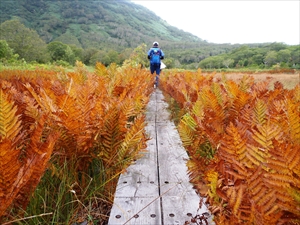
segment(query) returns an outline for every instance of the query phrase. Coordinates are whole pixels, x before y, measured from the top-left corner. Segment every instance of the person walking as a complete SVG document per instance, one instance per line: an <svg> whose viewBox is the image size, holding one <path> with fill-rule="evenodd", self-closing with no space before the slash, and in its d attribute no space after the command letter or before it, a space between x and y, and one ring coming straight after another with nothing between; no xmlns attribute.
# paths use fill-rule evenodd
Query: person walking
<svg viewBox="0 0 300 225"><path fill-rule="evenodd" d="M158 87L159 81L159 77L161 69L161 60L164 59L164 53L159 47L159 43L155 41L153 44L153 46L148 52L148 58L150 61L150 68L151 74L154 74L154 71L156 74L154 86L154 88Z"/></svg>

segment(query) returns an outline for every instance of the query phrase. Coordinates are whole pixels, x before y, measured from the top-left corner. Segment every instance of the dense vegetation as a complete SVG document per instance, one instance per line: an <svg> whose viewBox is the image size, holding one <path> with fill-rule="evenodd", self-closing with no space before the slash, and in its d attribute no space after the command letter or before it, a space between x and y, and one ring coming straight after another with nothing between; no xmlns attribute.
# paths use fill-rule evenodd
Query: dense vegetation
<svg viewBox="0 0 300 225"><path fill-rule="evenodd" d="M153 88L152 77L148 70L128 66L118 67L113 63L107 68L98 62L93 73L87 71L85 66L78 62L73 72L68 72L64 69L58 70L6 70L0 71L0 218L0 224L53 224L80 224L84 221L94 224L106 224L112 203L119 175L135 160L140 157L146 146L145 116L144 112Z"/></svg>
<svg viewBox="0 0 300 225"><path fill-rule="evenodd" d="M171 103L179 107L178 113L179 121L177 127L183 143L189 155L188 166L191 181L200 193L207 197L208 207L214 216L215 225L238 225L242 224L253 225L300 224L300 184L299 180L300 172L300 90L299 79L292 89L286 89L280 81L275 82L272 89L270 89L270 78L255 82L254 77L247 74L235 80L226 78L228 74L218 78L213 75L204 74L199 70L195 72L170 70L165 72L161 80L161 88L168 97ZM286 74L287 79L292 74Z"/></svg>
<svg viewBox="0 0 300 225"><path fill-rule="evenodd" d="M61 65L74 64L77 59L85 64L94 66L97 61L107 65L114 62L120 65L128 58L133 49L142 44L148 45L143 49L145 53L154 40L158 41L166 54L165 64L170 68L181 68L194 69L198 68L209 69L236 68L250 67L255 68L285 67L300 68L300 46L291 46L281 43L267 43L240 45L222 44L214 44L171 26L161 19L154 13L143 7L126 0L116 1L61 1L22 0L18 1L2 1L0 7L0 57L1 61L5 63L17 61L45 63L54 62Z"/></svg>

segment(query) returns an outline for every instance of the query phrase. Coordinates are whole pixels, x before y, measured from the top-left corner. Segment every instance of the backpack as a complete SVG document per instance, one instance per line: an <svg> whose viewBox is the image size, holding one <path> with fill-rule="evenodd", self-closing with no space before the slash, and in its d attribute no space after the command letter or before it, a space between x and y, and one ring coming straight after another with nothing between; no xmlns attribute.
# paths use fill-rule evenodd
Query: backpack
<svg viewBox="0 0 300 225"><path fill-rule="evenodd" d="M152 48L151 52L150 53L150 59L151 63L160 63L161 51L159 48Z"/></svg>

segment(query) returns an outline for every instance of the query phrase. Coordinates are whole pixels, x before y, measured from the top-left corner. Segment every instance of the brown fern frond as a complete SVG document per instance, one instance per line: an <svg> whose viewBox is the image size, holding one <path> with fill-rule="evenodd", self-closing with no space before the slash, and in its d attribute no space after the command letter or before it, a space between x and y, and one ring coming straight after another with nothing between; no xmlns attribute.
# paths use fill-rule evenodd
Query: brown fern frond
<svg viewBox="0 0 300 225"><path fill-rule="evenodd" d="M224 96L222 92L221 86L217 83L213 83L212 86L212 93L216 96L217 100L220 105L223 105L223 96Z"/></svg>
<svg viewBox="0 0 300 225"><path fill-rule="evenodd" d="M107 168L111 165L118 155L117 153L120 145L122 142L124 138L124 136L127 130L126 129L127 118L124 114L120 113L118 109L114 107L112 107L107 113L104 120L104 126L101 132L99 143L100 145L100 151L98 155L99 157L103 159Z"/></svg>
<svg viewBox="0 0 300 225"><path fill-rule="evenodd" d="M190 150L194 152L198 149L199 145L198 147L199 140L202 140L202 136L200 131L198 134L197 129L197 124L195 120L191 114L185 114L180 121L178 125L178 131L182 139L183 145L190 149Z"/></svg>
<svg viewBox="0 0 300 225"><path fill-rule="evenodd" d="M16 115L17 110L17 106L15 106L12 102L7 99L8 97L4 94L2 89L0 89L0 142L2 138L3 139L7 139L14 140L17 136L19 133L21 129L21 121L19 120L19 116Z"/></svg>
<svg viewBox="0 0 300 225"><path fill-rule="evenodd" d="M273 183L274 185L277 180L279 182L277 186L281 186L282 183L286 183L285 186L289 186L291 184L295 185L297 181L295 180L294 180L293 176L284 174L276 173L267 173L263 175L265 176L264 177L268 179L268 182L274 181Z"/></svg>
<svg viewBox="0 0 300 225"><path fill-rule="evenodd" d="M195 136L195 131L190 128L189 126L182 122L180 122L178 126L178 130L183 144L183 146L187 147L193 145Z"/></svg>
<svg viewBox="0 0 300 225"><path fill-rule="evenodd" d="M236 187L229 187L227 191L227 195L229 200L228 201L231 206L233 206L235 204L237 197L237 192L235 188Z"/></svg>
<svg viewBox="0 0 300 225"><path fill-rule="evenodd" d="M267 161L268 161L267 164L269 168L275 171L277 171L283 174L289 174L290 172L290 170L287 165L289 164L287 163L286 159L282 158L273 158L269 157Z"/></svg>
<svg viewBox="0 0 300 225"><path fill-rule="evenodd" d="M37 143L32 143L36 140L32 138L31 148L28 149L27 154L28 154L26 163L23 168L24 170L21 178L17 186L20 190L16 199L14 203L22 208L26 208L30 198L30 195L33 193L46 169L54 148L57 138L58 140L59 134L57 133L51 133L42 143L39 139ZM36 134L34 131L34 136L40 133L40 126L43 126L43 122L39 122Z"/></svg>
<svg viewBox="0 0 300 225"><path fill-rule="evenodd" d="M103 63L97 62L95 66L95 69L96 75L104 77L108 76L108 73L106 68L105 65L101 64Z"/></svg>
<svg viewBox="0 0 300 225"><path fill-rule="evenodd" d="M299 153L300 145L296 145L293 149L295 150L293 151L298 153L296 155L295 153L293 158L292 156L294 155L291 155L291 157L288 157L289 162L288 164L289 168L293 171L299 176L300 176L299 172L300 162L300 155ZM296 151L297 149L298 151L298 152Z"/></svg>
<svg viewBox="0 0 300 225"><path fill-rule="evenodd" d="M237 159L237 160L240 164L235 167L235 169L237 169L241 167L240 165L246 166L251 169L252 165L252 164L247 157L248 152L247 151L246 139L244 138L246 130L241 128L240 129L234 126L231 122L228 127L226 129L226 134L221 142L222 143L218 153L222 157L226 157L226 160L227 158L232 165L236 161L232 161L232 159ZM246 172L242 172L243 175Z"/></svg>
<svg viewBox="0 0 300 225"><path fill-rule="evenodd" d="M251 92L255 98L262 99L263 97L263 96L267 95L268 91L269 93L269 88L271 80L271 78L268 78L264 80L259 82L253 83L255 84L251 86Z"/></svg>
<svg viewBox="0 0 300 225"><path fill-rule="evenodd" d="M264 171L260 165L259 167L255 168L255 171L250 175L249 173L249 176L247 180L247 183L250 191L253 191L256 187L258 192L264 185L261 178L263 175ZM254 194L255 195L257 192L254 193Z"/></svg>
<svg viewBox="0 0 300 225"><path fill-rule="evenodd" d="M255 105L253 111L254 112L253 116L253 120L254 124L262 125L266 122L267 118L267 107L263 100L257 99L255 103Z"/></svg>
<svg viewBox="0 0 300 225"><path fill-rule="evenodd" d="M258 143L256 144L260 144L261 148L266 149L262 151L265 151L274 147L273 146L272 139L280 139L280 138L282 134L280 127L277 126L270 123L267 123L267 124L260 126L262 125L257 125L257 131L255 130L253 130L253 139Z"/></svg>
<svg viewBox="0 0 300 225"><path fill-rule="evenodd" d="M236 200L233 207L233 214L237 216L242 202L243 196L245 191L245 187L244 185L240 185L238 188L237 194L236 196Z"/></svg>
<svg viewBox="0 0 300 225"><path fill-rule="evenodd" d="M264 149L255 146L249 145L248 146L247 150L248 150L246 154L248 159L254 164L257 166L261 165L262 164L266 163L267 159L268 155L269 156L268 152Z"/></svg>
<svg viewBox="0 0 300 225"><path fill-rule="evenodd" d="M0 142L0 203L1 201L0 208L0 218L2 217L9 206L10 206L14 199L13 197L11 198L10 196L13 191L13 189L16 184L15 184L18 177L18 174L21 167L21 164L19 160L20 152L20 150L16 149L15 148L11 140L7 139L2 139Z"/></svg>
<svg viewBox="0 0 300 225"><path fill-rule="evenodd" d="M300 84L298 84L294 89L291 94L291 97L290 98L294 99L294 101L299 103L300 101Z"/></svg>
<svg viewBox="0 0 300 225"><path fill-rule="evenodd" d="M254 77L249 75L244 75L240 81L239 83L239 87L242 92L247 92L254 83Z"/></svg>
<svg viewBox="0 0 300 225"><path fill-rule="evenodd" d="M268 188L266 186L262 185L259 187L261 187L259 191L260 192L258 192L254 195L251 196L251 201L252 201L257 205L261 198L268 192Z"/></svg>
<svg viewBox="0 0 300 225"><path fill-rule="evenodd" d="M123 164L121 168L121 170L123 170L129 166L131 162L135 159L137 159L138 155L141 151L145 149L145 140L146 142L144 131L145 125L144 121L145 121L144 117L138 117L135 121L134 123L126 133L123 142L122 142L118 151L118 161L121 163L115 163L118 164Z"/></svg>
<svg viewBox="0 0 300 225"><path fill-rule="evenodd" d="M227 93L231 99L236 99L239 94L240 94L240 90L238 85L237 84L237 83L232 80L228 80L224 85L227 91Z"/></svg>
<svg viewBox="0 0 300 225"><path fill-rule="evenodd" d="M293 142L299 144L300 144L300 103L296 103L290 100L287 100L287 116L289 123L289 131Z"/></svg>
<svg viewBox="0 0 300 225"><path fill-rule="evenodd" d="M204 107L201 101L199 100L195 102L192 109L192 113L195 115L196 119L196 120L200 122L203 119L204 115Z"/></svg>
<svg viewBox="0 0 300 225"><path fill-rule="evenodd" d="M275 190L270 190L269 192L265 193L263 197L260 199L259 200L257 203L261 208L262 206L262 211L265 213L270 209L272 205L276 200L277 199L276 197L277 191Z"/></svg>
<svg viewBox="0 0 300 225"><path fill-rule="evenodd" d="M52 113L56 113L58 109L57 108L55 104L53 103L53 99L49 97L45 91L41 88L40 87L40 92L38 95L32 86L28 83L24 85L28 90L31 94L42 109L45 112Z"/></svg>

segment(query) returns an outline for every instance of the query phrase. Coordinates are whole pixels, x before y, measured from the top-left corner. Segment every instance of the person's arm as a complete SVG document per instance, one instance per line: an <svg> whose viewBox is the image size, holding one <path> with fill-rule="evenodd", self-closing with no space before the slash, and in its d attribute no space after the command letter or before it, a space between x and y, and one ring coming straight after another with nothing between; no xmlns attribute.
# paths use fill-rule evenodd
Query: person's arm
<svg viewBox="0 0 300 225"><path fill-rule="evenodd" d="M164 59L164 53L161 49L161 54L160 59Z"/></svg>
<svg viewBox="0 0 300 225"><path fill-rule="evenodd" d="M150 59L152 57L150 56L151 48L148 52L148 59Z"/></svg>

